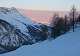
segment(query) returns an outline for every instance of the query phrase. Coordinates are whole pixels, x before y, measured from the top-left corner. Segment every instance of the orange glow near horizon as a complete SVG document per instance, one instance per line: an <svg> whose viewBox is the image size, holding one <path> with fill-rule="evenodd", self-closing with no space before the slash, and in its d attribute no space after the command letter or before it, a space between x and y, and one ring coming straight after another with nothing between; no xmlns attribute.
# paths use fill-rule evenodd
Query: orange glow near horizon
<svg viewBox="0 0 80 56"><path fill-rule="evenodd" d="M50 24L51 21L54 14L57 13L61 16L66 15L64 14L68 12L60 11L55 12L57 11L45 11L33 10L22 10L25 16L27 16L31 18L31 20L33 20L35 22L46 24Z"/></svg>
<svg viewBox="0 0 80 56"><path fill-rule="evenodd" d="M36 11L30 10L26 10L24 13L25 15L31 18L31 20L34 20L32 21L45 24L49 24L50 21L53 14L54 13L45 11L44 12L42 11Z"/></svg>

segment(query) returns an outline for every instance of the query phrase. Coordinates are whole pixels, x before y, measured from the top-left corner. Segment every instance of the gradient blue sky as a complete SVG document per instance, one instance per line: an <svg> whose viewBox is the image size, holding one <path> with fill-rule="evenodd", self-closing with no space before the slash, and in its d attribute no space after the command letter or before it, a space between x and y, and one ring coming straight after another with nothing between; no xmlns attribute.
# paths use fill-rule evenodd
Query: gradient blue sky
<svg viewBox="0 0 80 56"><path fill-rule="evenodd" d="M69 10L74 3L79 11L80 7L80 0L0 0L0 6L3 7L1 6L8 7L14 7L26 9L41 10Z"/></svg>

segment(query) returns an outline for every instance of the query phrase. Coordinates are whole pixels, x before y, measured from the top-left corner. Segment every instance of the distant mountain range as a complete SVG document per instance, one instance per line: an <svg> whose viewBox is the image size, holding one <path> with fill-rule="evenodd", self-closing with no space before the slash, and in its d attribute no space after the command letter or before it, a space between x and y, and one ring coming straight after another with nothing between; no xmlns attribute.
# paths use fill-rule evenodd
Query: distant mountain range
<svg viewBox="0 0 80 56"><path fill-rule="evenodd" d="M34 10L21 9L18 10L22 12L20 13L22 13L26 16L30 17L33 21L40 23L46 24L50 24L49 23L51 20L54 14L57 13L62 17L64 16L64 15L69 13L69 11L46 11Z"/></svg>
<svg viewBox="0 0 80 56"><path fill-rule="evenodd" d="M33 10L23 9L19 9L20 12L24 14L24 15L29 17L34 21L40 23L47 24L45 25L49 24L52 18L55 13L59 14L59 16L63 17L64 15L69 14L71 10L69 11L46 11L42 10L44 11L40 10ZM80 13L80 11L76 11L79 13Z"/></svg>

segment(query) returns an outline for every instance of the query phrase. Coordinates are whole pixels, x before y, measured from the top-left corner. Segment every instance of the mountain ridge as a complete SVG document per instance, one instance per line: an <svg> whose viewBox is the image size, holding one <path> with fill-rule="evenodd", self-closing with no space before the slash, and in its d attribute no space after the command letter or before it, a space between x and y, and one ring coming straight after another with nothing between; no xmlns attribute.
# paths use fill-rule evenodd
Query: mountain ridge
<svg viewBox="0 0 80 56"><path fill-rule="evenodd" d="M49 27L43 24L37 23L35 23L32 21L27 17L25 17L21 14L20 13L16 8L10 8L0 7L0 54L9 52L15 50L20 47L24 45L30 45L34 44L38 42L41 42L47 39L48 39L49 35L48 37L49 33L48 31L49 29L48 30Z"/></svg>

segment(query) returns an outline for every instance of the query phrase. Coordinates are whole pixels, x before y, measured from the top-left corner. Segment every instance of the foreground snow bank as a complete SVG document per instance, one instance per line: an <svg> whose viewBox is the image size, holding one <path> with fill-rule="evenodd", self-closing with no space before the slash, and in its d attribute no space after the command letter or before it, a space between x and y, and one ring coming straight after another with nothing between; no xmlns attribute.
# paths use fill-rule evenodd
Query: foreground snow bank
<svg viewBox="0 0 80 56"><path fill-rule="evenodd" d="M2 54L0 56L80 56L80 33L79 35L80 32L78 28L75 32L69 33L66 34L61 36L55 40L51 41L47 40L41 43L39 43L29 46L23 46L20 48L14 51L8 53Z"/></svg>

